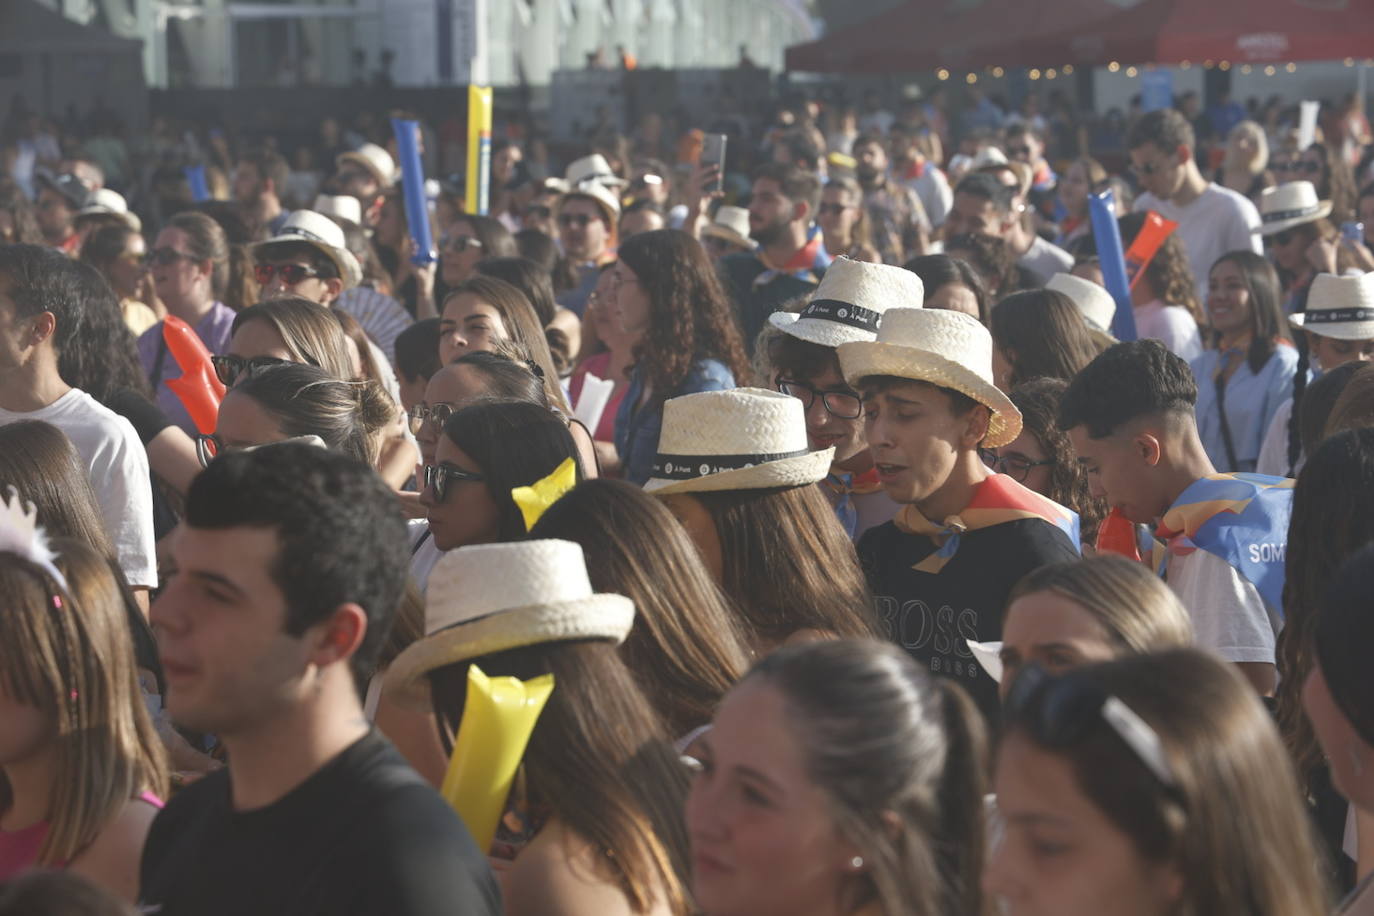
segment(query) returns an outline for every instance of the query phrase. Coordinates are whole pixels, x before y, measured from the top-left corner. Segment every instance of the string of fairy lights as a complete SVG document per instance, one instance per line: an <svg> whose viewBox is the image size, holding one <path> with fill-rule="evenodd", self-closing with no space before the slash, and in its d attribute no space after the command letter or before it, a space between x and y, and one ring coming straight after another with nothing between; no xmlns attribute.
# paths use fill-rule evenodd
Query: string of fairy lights
<svg viewBox="0 0 1374 916"><path fill-rule="evenodd" d="M1266 76L1275 76L1281 71L1290 74L1297 73L1298 64L1290 61L1281 65L1273 63L1267 64L1236 63L1226 60L1215 60L1207 59L1199 65L1208 70L1216 69L1225 72L1235 69L1239 74L1248 75L1258 72ZM1025 74L1030 81L1049 80L1070 76L1076 71L1074 65L1066 64L1058 68L1028 68ZM961 77L969 85L976 85L981 78L1002 79L1006 74L1006 69L1000 66L991 66L981 70L964 72ZM1141 72L1156 69L1156 65L1148 64L1143 66L1129 65L1123 66L1119 61L1110 61L1105 68L1112 73L1122 73L1129 78L1137 78ZM938 68L935 72L936 79L943 82L959 78L960 74L947 68ZM1360 63L1367 67L1374 67L1374 57L1360 61L1347 57L1342 62L1345 67L1350 68ZM1192 61L1184 60L1177 64L1178 69L1188 71L1195 65Z"/></svg>

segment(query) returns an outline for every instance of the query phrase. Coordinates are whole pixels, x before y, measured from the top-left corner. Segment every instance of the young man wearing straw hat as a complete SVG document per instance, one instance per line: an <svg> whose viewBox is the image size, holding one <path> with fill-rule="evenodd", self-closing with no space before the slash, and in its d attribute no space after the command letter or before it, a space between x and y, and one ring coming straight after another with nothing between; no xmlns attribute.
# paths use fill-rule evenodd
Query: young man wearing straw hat
<svg viewBox="0 0 1374 916"><path fill-rule="evenodd" d="M883 488L901 507L893 521L870 530L857 545L875 596L878 615L892 637L932 672L958 680L992 720L998 713L997 685L977 664L967 642L1000 640L1002 614L1011 588L1028 572L1043 565L1077 559L1079 539L1076 514L985 466L979 451L1011 443L1021 431L1021 414L992 381L992 339L986 328L971 316L947 310L899 309L886 311L875 341L842 343L837 351L846 381L862 393L867 441Z"/></svg>
<svg viewBox="0 0 1374 916"><path fill-rule="evenodd" d="M459 818L365 719L359 687L372 674L403 590L406 564L405 527L394 493L369 469L342 455L302 444L281 444L221 456L196 478L188 492L185 521L172 538L176 570L151 612L167 681L166 708L175 722L219 737L228 752L228 766L181 790L156 817L141 862L140 900L145 914L371 914L497 916L500 897L486 861Z"/></svg>
<svg viewBox="0 0 1374 916"><path fill-rule="evenodd" d="M768 339L767 356L775 388L800 400L805 409L807 438L814 451L834 447L835 457L822 487L851 538L857 538L869 529L890 520L898 509L881 485L864 435L861 396L844 380L836 350L843 343L875 340L884 313L893 307L920 308L924 294L922 281L908 270L879 264L871 264L840 257L831 265L812 299L799 311L776 311L768 321L782 333Z"/></svg>
<svg viewBox="0 0 1374 916"><path fill-rule="evenodd" d="M616 242L616 229L622 210L619 189L625 183L612 173L609 165L601 155L597 154L575 161L567 171L568 191L559 199L556 217L559 240L565 256L578 271L578 284L557 296L557 304L574 312L581 317L599 276L601 267L613 259Z"/></svg>

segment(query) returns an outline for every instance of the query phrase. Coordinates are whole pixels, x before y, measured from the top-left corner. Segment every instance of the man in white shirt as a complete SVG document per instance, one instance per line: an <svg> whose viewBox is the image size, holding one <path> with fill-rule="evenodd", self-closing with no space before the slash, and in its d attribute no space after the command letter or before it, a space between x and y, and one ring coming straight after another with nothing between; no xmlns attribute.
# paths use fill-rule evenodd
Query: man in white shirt
<svg viewBox="0 0 1374 916"><path fill-rule="evenodd" d="M1144 190L1135 200L1135 211L1152 210L1179 225L1175 231L1188 254L1200 300L1206 300L1209 270L1219 257L1231 251L1249 250L1262 255L1263 248L1259 230L1261 223L1257 208L1243 195L1208 180L1201 174L1194 157L1195 139L1193 128L1182 114L1171 108L1146 113L1133 127L1127 139L1132 168Z"/></svg>
<svg viewBox="0 0 1374 916"><path fill-rule="evenodd" d="M919 197L933 228L939 228L944 222L952 203L953 193L946 176L936 163L926 157L919 146L919 133L899 122L889 130L889 142L892 164L892 176L899 182L912 189Z"/></svg>
<svg viewBox="0 0 1374 916"><path fill-rule="evenodd" d="M45 421L60 429L72 442L86 466L121 568L135 591L145 591L157 585L151 490L147 455L132 425L84 392L66 385L58 371L58 354L80 325L80 281L73 261L60 253L36 245L0 246L0 426L27 420Z"/></svg>
<svg viewBox="0 0 1374 916"><path fill-rule="evenodd" d="M968 232L991 235L1004 239L1017 258L1017 264L1037 274L1042 282L1059 273L1069 272L1073 266L1073 257L1029 229L1022 217L1026 207L1017 188L986 172L975 172L963 178L956 187L952 206L946 217L944 235L946 239Z"/></svg>

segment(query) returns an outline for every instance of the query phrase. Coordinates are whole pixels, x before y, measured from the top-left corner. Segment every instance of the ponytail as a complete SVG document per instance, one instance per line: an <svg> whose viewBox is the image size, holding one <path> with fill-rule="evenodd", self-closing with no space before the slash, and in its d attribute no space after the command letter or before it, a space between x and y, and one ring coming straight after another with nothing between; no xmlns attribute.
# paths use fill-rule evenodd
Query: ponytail
<svg viewBox="0 0 1374 916"><path fill-rule="evenodd" d="M940 692L947 746L944 766L936 799L939 807L940 843L936 844L937 865L944 881L942 912L975 915L985 912L981 883L986 847L986 817L984 811L989 761L987 735L980 711L962 688L946 678L934 678Z"/></svg>

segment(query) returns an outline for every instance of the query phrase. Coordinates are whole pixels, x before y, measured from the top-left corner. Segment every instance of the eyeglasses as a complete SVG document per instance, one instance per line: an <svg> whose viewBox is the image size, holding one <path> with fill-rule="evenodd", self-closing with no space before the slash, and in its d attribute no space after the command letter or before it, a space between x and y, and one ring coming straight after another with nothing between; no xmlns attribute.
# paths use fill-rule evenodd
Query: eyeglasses
<svg viewBox="0 0 1374 916"><path fill-rule="evenodd" d="M1067 749L1087 740L1104 723L1129 749L1176 801L1184 802L1178 781L1169 763L1159 734L1122 700L1105 692L1074 672L1056 678L1049 675L1039 666L1033 664L1024 669L1013 684L1005 704L1006 719L1025 727L1034 741L1049 749Z"/></svg>
<svg viewBox="0 0 1374 916"><path fill-rule="evenodd" d="M148 252L144 260L148 266L169 266L183 260L191 259L190 255L169 247L161 247Z"/></svg>
<svg viewBox="0 0 1374 916"><path fill-rule="evenodd" d="M433 488L437 502L444 502L447 494L449 481L467 481L480 482L486 479L484 475L477 473L465 471L448 465L428 466L424 467L424 487Z"/></svg>
<svg viewBox="0 0 1374 916"><path fill-rule="evenodd" d="M217 379L227 387L233 387L242 375L250 376L261 369L274 366L291 364L291 360L268 356L242 357L235 355L213 355L211 360Z"/></svg>
<svg viewBox="0 0 1374 916"><path fill-rule="evenodd" d="M851 205L836 203L823 203L818 208L818 213L823 216L830 215L837 216L843 214L846 210L851 208Z"/></svg>
<svg viewBox="0 0 1374 916"><path fill-rule="evenodd" d="M470 248L482 249L483 245L479 239L471 236L447 236L441 239L440 248L446 251L451 250L457 253L461 254L465 252Z"/></svg>
<svg viewBox="0 0 1374 916"><path fill-rule="evenodd" d="M294 286L309 278L320 277L319 271L307 266L295 263L285 263L283 264L258 264L255 268L255 278L260 286L267 287L273 282L274 276L280 276L284 285Z"/></svg>
<svg viewBox="0 0 1374 916"><path fill-rule="evenodd" d="M418 435L427 421L431 421L437 426L442 427L457 409L452 403L439 402L431 405L420 403L413 406L407 413L409 425L413 435Z"/></svg>
<svg viewBox="0 0 1374 916"><path fill-rule="evenodd" d="M1050 459L1034 461L1018 453L1012 453L1000 456L994 451L990 449L980 449L980 455L986 466L998 473L1005 474L1019 483L1024 483L1033 468L1054 465L1054 461Z"/></svg>
<svg viewBox="0 0 1374 916"><path fill-rule="evenodd" d="M195 434L196 453L199 463L202 468L208 467L209 463L224 450L223 441L215 434Z"/></svg>
<svg viewBox="0 0 1374 916"><path fill-rule="evenodd" d="M575 225L581 228L585 228L596 218L589 214L581 213L561 213L558 217L558 222L561 227L571 227Z"/></svg>
<svg viewBox="0 0 1374 916"><path fill-rule="evenodd" d="M780 392L800 400L805 410L810 410L819 394L826 411L837 418L851 420L862 416L862 401L857 393L850 391L821 391L808 384L793 380L779 378L776 383Z"/></svg>

